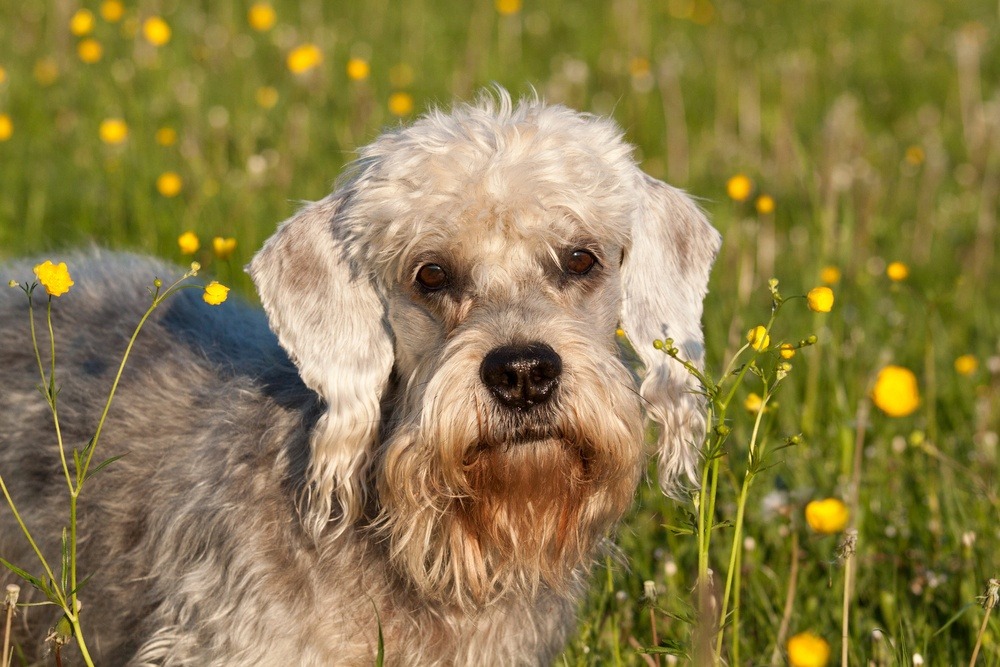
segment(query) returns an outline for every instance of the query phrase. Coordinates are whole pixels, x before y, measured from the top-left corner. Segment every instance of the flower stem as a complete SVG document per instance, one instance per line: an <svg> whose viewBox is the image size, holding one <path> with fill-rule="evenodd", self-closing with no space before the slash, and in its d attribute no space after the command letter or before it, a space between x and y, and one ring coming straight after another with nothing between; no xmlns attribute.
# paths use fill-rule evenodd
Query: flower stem
<svg viewBox="0 0 1000 667"><path fill-rule="evenodd" d="M765 384L764 394L760 408L757 412L749 446L748 459L748 466L741 488L737 508L737 516L735 524L726 583L723 596L721 612L719 617L720 627L716 642L716 657L721 663L721 655L726 616L728 612L728 603L732 588L737 567L737 559L742 540L742 532L746 503L752 481L756 473L756 465L763 453L758 454L757 448L760 426L766 406L772 395Z"/></svg>

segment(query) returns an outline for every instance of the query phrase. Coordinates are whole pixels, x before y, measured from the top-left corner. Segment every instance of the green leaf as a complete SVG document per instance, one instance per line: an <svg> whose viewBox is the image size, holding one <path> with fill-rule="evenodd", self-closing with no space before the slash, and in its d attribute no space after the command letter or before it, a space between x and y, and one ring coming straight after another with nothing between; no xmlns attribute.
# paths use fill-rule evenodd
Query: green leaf
<svg viewBox="0 0 1000 667"><path fill-rule="evenodd" d="M67 598L80 592L93 576L93 573L86 575L83 580L79 582L77 586L72 590L67 593Z"/></svg>
<svg viewBox="0 0 1000 667"><path fill-rule="evenodd" d="M116 461L126 456L123 454L119 455L113 456L101 462L94 467L88 474L88 476L95 474Z"/></svg>
<svg viewBox="0 0 1000 667"><path fill-rule="evenodd" d="M685 647L679 642L675 640L668 640L666 639L661 641L661 645L656 646L644 647L636 649L638 653L644 654L661 655L666 655L685 656Z"/></svg>
<svg viewBox="0 0 1000 667"><path fill-rule="evenodd" d="M19 577L29 583L35 588L43 592L47 592L42 580L32 575L25 570L16 566L2 558L0 558L0 565L2 565Z"/></svg>
<svg viewBox="0 0 1000 667"><path fill-rule="evenodd" d="M64 591L68 586L68 579L70 571L70 551L68 541L68 536L67 529L64 527L62 531L61 540L61 571L60 575L61 581L61 587Z"/></svg>

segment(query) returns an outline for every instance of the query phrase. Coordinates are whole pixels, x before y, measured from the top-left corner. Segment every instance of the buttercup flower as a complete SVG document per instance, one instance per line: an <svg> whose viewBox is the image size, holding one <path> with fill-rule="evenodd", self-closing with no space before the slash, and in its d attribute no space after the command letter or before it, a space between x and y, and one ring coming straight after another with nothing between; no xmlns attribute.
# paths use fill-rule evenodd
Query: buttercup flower
<svg viewBox="0 0 1000 667"><path fill-rule="evenodd" d="M161 195L168 198L176 196L182 190L183 182L181 177L176 172L165 172L158 177L156 183L156 188Z"/></svg>
<svg viewBox="0 0 1000 667"><path fill-rule="evenodd" d="M973 354L965 354L955 359L954 364L955 371L960 374L966 376L972 375L978 368L978 360Z"/></svg>
<svg viewBox="0 0 1000 667"><path fill-rule="evenodd" d="M279 98L279 93L274 87L267 86L258 88L255 97L257 103L261 108L268 109L272 108L276 105Z"/></svg>
<svg viewBox="0 0 1000 667"><path fill-rule="evenodd" d="M70 32L76 36L82 36L90 33L93 29L95 23L93 13L86 9L79 9L73 15L70 20Z"/></svg>
<svg viewBox="0 0 1000 667"><path fill-rule="evenodd" d="M173 145L177 139L177 131L170 127L163 127L158 129L155 135L155 141L160 145L165 147Z"/></svg>
<svg viewBox="0 0 1000 667"><path fill-rule="evenodd" d="M6 114L0 114L0 141L6 141L11 137L13 130L13 124L11 118Z"/></svg>
<svg viewBox="0 0 1000 667"><path fill-rule="evenodd" d="M879 371L872 393L872 398L877 407L891 417L902 417L913 413L919 406L920 400L916 377L909 369L894 365L889 365Z"/></svg>
<svg viewBox="0 0 1000 667"><path fill-rule="evenodd" d="M780 356L784 359L788 360L794 357L796 353L795 347L790 343L782 343L779 349Z"/></svg>
<svg viewBox="0 0 1000 667"><path fill-rule="evenodd" d="M142 30L144 38L151 44L155 46L162 46L169 42L171 35L171 28L161 17L154 16L147 19L143 22Z"/></svg>
<svg viewBox="0 0 1000 667"><path fill-rule="evenodd" d="M520 12L522 5L522 0L495 0L495 7L499 14L508 16Z"/></svg>
<svg viewBox="0 0 1000 667"><path fill-rule="evenodd" d="M276 13L272 6L265 2L259 2L252 5L248 12L248 22L253 29L259 32L264 32L270 30L276 22Z"/></svg>
<svg viewBox="0 0 1000 667"><path fill-rule="evenodd" d="M808 307L815 312L826 313L831 311L834 301L834 293L829 287L823 286L813 288L808 292L807 297Z"/></svg>
<svg viewBox="0 0 1000 667"><path fill-rule="evenodd" d="M62 262L55 266L51 261L47 260L46 261L34 267L34 272L39 282L50 296L58 297L67 292L75 284L71 277L66 264Z"/></svg>
<svg viewBox="0 0 1000 667"><path fill-rule="evenodd" d="M767 215L773 213L775 209L775 200L770 196L765 194L758 197L755 204L757 212L762 215Z"/></svg>
<svg viewBox="0 0 1000 667"><path fill-rule="evenodd" d="M215 281L213 281L204 287L203 300L210 305L219 305L227 300L229 290L231 289Z"/></svg>
<svg viewBox="0 0 1000 667"><path fill-rule="evenodd" d="M766 350L771 342L765 326L759 325L748 331L746 338L752 348L759 352Z"/></svg>
<svg viewBox="0 0 1000 667"><path fill-rule="evenodd" d="M834 285L840 282L841 276L841 271L835 266L824 266L820 272L820 281L827 285Z"/></svg>
<svg viewBox="0 0 1000 667"><path fill-rule="evenodd" d="M124 16L124 5L118 0L106 0L100 4L100 12L103 19L110 23L118 22Z"/></svg>
<svg viewBox="0 0 1000 667"><path fill-rule="evenodd" d="M748 412L755 413L759 412L763 406L763 398L756 393L750 393L744 401L744 407Z"/></svg>
<svg viewBox="0 0 1000 667"><path fill-rule="evenodd" d="M414 104L413 97L404 92L397 92L390 95L388 102L389 112L398 117L405 116L413 112Z"/></svg>
<svg viewBox="0 0 1000 667"><path fill-rule="evenodd" d="M898 261L894 261L887 266L886 271L887 276L894 282L899 282L905 280L909 275L909 270L906 264Z"/></svg>
<svg viewBox="0 0 1000 667"><path fill-rule="evenodd" d="M50 86L59 78L59 67L56 61L50 57L44 57L37 61L33 69L33 74L36 80L43 86Z"/></svg>
<svg viewBox="0 0 1000 667"><path fill-rule="evenodd" d="M216 257L221 260L227 260L232 254L236 247L237 243L236 238L231 238L215 237L213 240L213 250Z"/></svg>
<svg viewBox="0 0 1000 667"><path fill-rule="evenodd" d="M189 255L196 253L200 247L200 242L196 234L190 230L182 234L178 239L178 244L182 254Z"/></svg>
<svg viewBox="0 0 1000 667"><path fill-rule="evenodd" d="M346 70L348 78L356 81L366 79L370 73L370 66L368 62L360 58L350 58L347 63Z"/></svg>
<svg viewBox="0 0 1000 667"><path fill-rule="evenodd" d="M789 639L786 646L789 662L792 667L823 667L828 664L830 656L830 646L824 639L810 632L804 632L795 635Z"/></svg>
<svg viewBox="0 0 1000 667"><path fill-rule="evenodd" d="M78 58L85 63L90 64L98 62L101 58L103 54L103 49L101 45L97 40L91 39L85 39L80 42L77 47Z"/></svg>
<svg viewBox="0 0 1000 667"><path fill-rule="evenodd" d="M923 163L925 159L925 153L922 147L915 145L910 145L905 152L905 158L908 163L912 165L917 166Z"/></svg>
<svg viewBox="0 0 1000 667"><path fill-rule="evenodd" d="M812 501L805 507L805 517L808 524L814 531L824 534L833 534L843 531L848 524L849 514L847 507L842 501L836 498L829 498L822 500Z"/></svg>
<svg viewBox="0 0 1000 667"><path fill-rule="evenodd" d="M314 44L309 43L297 47L290 52L287 58L287 66L289 70L295 74L301 74L313 69L323 62L323 55L319 48Z"/></svg>
<svg viewBox="0 0 1000 667"><path fill-rule="evenodd" d="M117 118L110 118L102 121L99 127L99 134L100 138L104 143L111 144L119 144L125 141L128 135L128 127L124 120Z"/></svg>
<svg viewBox="0 0 1000 667"><path fill-rule="evenodd" d="M753 188L753 184L749 177L741 173L733 176L727 181L726 187L728 196L735 201L742 202L747 200L751 195Z"/></svg>

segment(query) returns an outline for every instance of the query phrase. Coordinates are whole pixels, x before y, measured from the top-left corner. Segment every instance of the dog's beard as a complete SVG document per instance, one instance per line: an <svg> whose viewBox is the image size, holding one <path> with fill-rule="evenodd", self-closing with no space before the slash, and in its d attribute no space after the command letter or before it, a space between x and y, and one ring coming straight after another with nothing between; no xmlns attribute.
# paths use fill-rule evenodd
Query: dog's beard
<svg viewBox="0 0 1000 667"><path fill-rule="evenodd" d="M543 586L561 595L577 593L599 542L630 505L643 463L640 410L626 370L616 361L597 371L603 379L596 394L571 396L565 391L543 417L519 420L498 411L488 401L476 400L476 387L452 386L422 418L398 427L386 440L375 472L380 506L376 525L389 550L390 559L399 573L424 596L460 606L488 604L509 594L535 596Z"/></svg>

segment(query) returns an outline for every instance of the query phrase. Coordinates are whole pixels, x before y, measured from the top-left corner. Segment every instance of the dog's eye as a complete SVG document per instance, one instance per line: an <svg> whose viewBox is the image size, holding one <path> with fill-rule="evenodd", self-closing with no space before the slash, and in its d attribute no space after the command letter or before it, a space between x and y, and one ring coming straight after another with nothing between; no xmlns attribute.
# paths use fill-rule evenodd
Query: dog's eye
<svg viewBox="0 0 1000 667"><path fill-rule="evenodd" d="M437 291L447 286L448 282L448 276L442 267L436 264L426 264L419 269L416 276L417 283L423 288L430 291Z"/></svg>
<svg viewBox="0 0 1000 667"><path fill-rule="evenodd" d="M570 256L566 264L566 269L568 273L579 275L584 275L590 272L597 262L596 258L591 252L584 250L576 250Z"/></svg>

